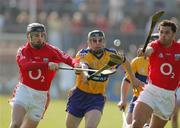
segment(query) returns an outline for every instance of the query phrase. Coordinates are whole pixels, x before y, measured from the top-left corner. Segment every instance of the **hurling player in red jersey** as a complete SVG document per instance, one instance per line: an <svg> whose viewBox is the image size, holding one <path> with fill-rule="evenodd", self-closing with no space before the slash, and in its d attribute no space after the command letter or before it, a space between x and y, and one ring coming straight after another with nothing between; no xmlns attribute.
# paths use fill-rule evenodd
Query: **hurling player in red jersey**
<svg viewBox="0 0 180 128"><path fill-rule="evenodd" d="M145 56L149 57L149 62L148 83L144 90L140 95L137 101L137 103L134 110L133 116L132 127L135 128L142 128L149 118L151 117L150 128L164 128L166 124L170 118L173 112L175 105L175 91L178 86L178 82L180 78L180 72L179 68L180 62L180 44L178 43L174 40L176 35L177 27L175 23L169 20L164 20L162 21L161 21L158 27L159 35L159 39L151 42L146 49L145 53Z"/></svg>
<svg viewBox="0 0 180 128"><path fill-rule="evenodd" d="M178 116L180 108L180 79L179 82L179 86L176 90L176 104L174 112L171 119L172 123L172 128L179 128L180 122L178 121L179 117ZM178 39L177 42L180 43L180 39Z"/></svg>
<svg viewBox="0 0 180 128"><path fill-rule="evenodd" d="M59 49L49 44L45 41L46 33L44 25L39 23L32 23L27 26L27 41L24 45L20 47L17 53L16 59L19 69L19 82L14 92L14 96L10 102L12 105L12 116L10 126L10 128L36 128L39 122L42 118L48 104L48 98L49 100L48 94L51 84L52 80L54 77L59 63L64 63L70 66L75 67L81 66L78 62L74 60L68 55L64 53Z"/></svg>

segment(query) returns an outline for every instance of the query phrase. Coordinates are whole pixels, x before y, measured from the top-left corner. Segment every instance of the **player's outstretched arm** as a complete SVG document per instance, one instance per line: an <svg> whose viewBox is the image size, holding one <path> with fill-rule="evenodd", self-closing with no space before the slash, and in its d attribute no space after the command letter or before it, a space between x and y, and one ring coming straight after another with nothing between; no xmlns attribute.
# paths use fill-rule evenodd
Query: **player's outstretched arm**
<svg viewBox="0 0 180 128"><path fill-rule="evenodd" d="M124 63L123 69L124 67L125 69L129 75L130 80L134 89L137 91L139 91L138 88L138 86L142 84L141 82L140 84L140 81L136 79L134 74L131 68L131 66L129 60L126 59L126 61Z"/></svg>
<svg viewBox="0 0 180 128"><path fill-rule="evenodd" d="M121 110L125 110L127 103L127 98L130 86L130 82L125 79L125 77L124 77L122 82L121 85L120 92L121 90L120 100L118 104L119 109Z"/></svg>

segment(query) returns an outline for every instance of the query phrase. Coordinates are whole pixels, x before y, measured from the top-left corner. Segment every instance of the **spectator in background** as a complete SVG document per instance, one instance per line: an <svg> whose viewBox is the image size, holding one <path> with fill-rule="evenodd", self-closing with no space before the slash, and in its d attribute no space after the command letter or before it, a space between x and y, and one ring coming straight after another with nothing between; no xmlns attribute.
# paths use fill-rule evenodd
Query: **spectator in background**
<svg viewBox="0 0 180 128"><path fill-rule="evenodd" d="M128 48L128 51L127 56L129 60L131 60L136 56L137 46L134 44L130 44Z"/></svg>
<svg viewBox="0 0 180 128"><path fill-rule="evenodd" d="M55 46L61 49L62 49L62 43L61 45L62 39L62 23L58 13L54 11L50 12L50 13L47 18L48 34L48 40Z"/></svg>
<svg viewBox="0 0 180 128"><path fill-rule="evenodd" d="M3 29L5 22L5 18L3 14L1 12L0 14L0 34L3 30Z"/></svg>
<svg viewBox="0 0 180 128"><path fill-rule="evenodd" d="M29 23L29 17L30 19L28 12L26 11L21 11L18 16L17 15L16 21L18 24L25 25Z"/></svg>
<svg viewBox="0 0 180 128"><path fill-rule="evenodd" d="M84 25L83 17L81 12L76 12L73 14L71 28L73 40L73 44L76 46L73 48L77 49L78 43L81 42L82 38L83 29Z"/></svg>
<svg viewBox="0 0 180 128"><path fill-rule="evenodd" d="M58 13L54 11L50 12L50 13L47 18L48 34L48 39L51 44L59 48L60 49L62 49L62 23ZM58 70L54 79L53 79L51 91L55 92L51 94L54 94L54 96L52 95L53 97L58 98L59 98L60 86L59 82L60 80L60 73Z"/></svg>
<svg viewBox="0 0 180 128"><path fill-rule="evenodd" d="M108 17L109 21L111 27L114 28L116 25L117 24L121 22L123 20L124 16L123 8L125 3L125 0L110 0L109 3L109 13Z"/></svg>
<svg viewBox="0 0 180 128"><path fill-rule="evenodd" d="M132 20L131 17L125 17L122 21L120 25L120 31L125 34L130 34L134 32L135 32L136 28L136 26Z"/></svg>
<svg viewBox="0 0 180 128"><path fill-rule="evenodd" d="M74 43L73 45L73 40L72 36L73 38L71 30L71 26L72 22L71 24L71 18L70 14L66 13L64 13L61 18L63 28L62 35L62 42L63 50L67 51L70 47L73 47L74 49L75 45Z"/></svg>
<svg viewBox="0 0 180 128"><path fill-rule="evenodd" d="M43 11L39 12L37 16L37 20L38 22L43 24L46 25L47 23L47 12L46 11Z"/></svg>
<svg viewBox="0 0 180 128"><path fill-rule="evenodd" d="M106 16L102 15L100 15L96 17L96 28L97 28L104 31L105 32L107 32L109 28L108 20L107 20Z"/></svg>

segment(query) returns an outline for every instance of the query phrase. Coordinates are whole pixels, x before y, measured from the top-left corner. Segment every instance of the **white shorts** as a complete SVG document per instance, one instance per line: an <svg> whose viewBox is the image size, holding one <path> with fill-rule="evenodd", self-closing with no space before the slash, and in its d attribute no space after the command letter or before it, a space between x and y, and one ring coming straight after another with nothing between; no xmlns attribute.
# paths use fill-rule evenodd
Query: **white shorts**
<svg viewBox="0 0 180 128"><path fill-rule="evenodd" d="M20 105L25 108L28 117L35 121L37 121L41 120L46 109L48 104L48 92L46 91L41 91L35 90L27 86L22 84L23 83L19 83L15 91L15 95L10 102L11 105L17 104Z"/></svg>
<svg viewBox="0 0 180 128"><path fill-rule="evenodd" d="M140 101L150 106L153 110L153 114L164 120L169 120L173 112L175 105L175 91L168 90L161 88L158 87L150 83L149 82L147 86L145 86L144 92L143 90L139 97L137 101Z"/></svg>

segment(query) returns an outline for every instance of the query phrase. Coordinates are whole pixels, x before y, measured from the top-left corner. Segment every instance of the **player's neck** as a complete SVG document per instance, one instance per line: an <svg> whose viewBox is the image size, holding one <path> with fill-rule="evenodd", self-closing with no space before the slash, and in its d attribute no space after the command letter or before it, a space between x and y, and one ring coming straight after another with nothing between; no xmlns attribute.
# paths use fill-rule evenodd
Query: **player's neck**
<svg viewBox="0 0 180 128"><path fill-rule="evenodd" d="M171 47L172 43L172 41L169 43L163 44L163 46L167 48L170 47Z"/></svg>

